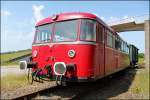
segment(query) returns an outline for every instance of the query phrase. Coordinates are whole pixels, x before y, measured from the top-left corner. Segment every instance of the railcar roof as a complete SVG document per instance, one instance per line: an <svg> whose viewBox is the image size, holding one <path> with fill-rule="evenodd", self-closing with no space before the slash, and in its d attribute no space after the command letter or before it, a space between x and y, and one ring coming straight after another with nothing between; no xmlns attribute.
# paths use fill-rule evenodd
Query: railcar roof
<svg viewBox="0 0 150 100"><path fill-rule="evenodd" d="M53 19L52 21L52 17L49 17L42 20L37 23L36 26L44 25L45 24L52 23L57 21L61 21L74 19L78 19L85 18L97 20L99 22L112 31L115 32L115 31L106 24L99 18L95 15L90 13L82 12L74 12L70 13L63 13L57 14L58 18L54 21Z"/></svg>

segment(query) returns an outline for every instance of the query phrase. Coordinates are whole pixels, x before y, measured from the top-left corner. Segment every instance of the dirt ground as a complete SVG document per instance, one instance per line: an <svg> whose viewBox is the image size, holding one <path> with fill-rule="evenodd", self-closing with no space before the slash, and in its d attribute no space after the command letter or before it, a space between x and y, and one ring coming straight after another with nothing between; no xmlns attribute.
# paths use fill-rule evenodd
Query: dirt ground
<svg viewBox="0 0 150 100"><path fill-rule="evenodd" d="M134 87L133 84L134 86L133 82L135 81L135 77L139 74L143 73L143 71L148 70L143 68L139 69L132 69L130 68L125 70L114 74L108 77L104 78L92 83L90 87L89 92L88 90L85 94L84 93L80 99L87 100L93 100L98 99L96 100L103 99L137 99L149 99L149 90L146 94L137 90L135 90L139 92L137 92L131 91L131 88ZM75 91L76 87L77 86L70 86L60 92L60 91L52 93L47 93L41 96L41 97L43 96L45 100L46 98L49 94L51 94L55 97L61 97L62 99L69 98L72 95L76 95L71 91ZM9 94L6 94L14 91L8 91L10 90L5 89L5 94L3 90L1 90L5 97ZM17 93L24 92L21 90L27 90L22 87L21 87L22 89L18 89L18 87L15 91L14 89L15 93L17 89ZM146 84L143 81L145 80L141 80L141 83ZM149 87L147 84L146 87L147 88L149 89ZM77 88L80 89L85 89L80 86L82 88ZM30 86L30 90L31 89L31 85L30 84L29 88ZM66 93L67 95L68 93L69 97L67 97ZM146 77L149 78L149 77L150 76ZM25 88L29 87L27 86L28 87L24 87ZM78 85L77 83L76 85ZM86 83L85 84L86 86Z"/></svg>
<svg viewBox="0 0 150 100"><path fill-rule="evenodd" d="M95 82L88 84L89 83L78 84L80 83L73 84L69 87L65 87L60 90L57 90L53 92L50 92L40 95L37 96L36 99L52 99L50 98L57 99L67 99L75 95L78 95L79 91L86 90L80 97L79 100L91 100L110 99L114 99L112 100L121 99L140 99L149 100L149 85L148 81L149 79L149 75L147 69L141 68L143 69L139 69L135 68L134 69L130 68L123 71L121 71L110 76L99 80ZM136 86L137 84L137 88ZM140 76L142 77L139 77Z"/></svg>
<svg viewBox="0 0 150 100"><path fill-rule="evenodd" d="M20 74L18 75L23 74L27 74L27 70L21 70L20 71L19 66L13 66L7 67L9 66L5 67L7 66L1 66L1 77L5 76L9 74L18 74L16 75Z"/></svg>
<svg viewBox="0 0 150 100"><path fill-rule="evenodd" d="M149 92L150 91L148 91L145 91L148 92L148 93L146 93L139 90L133 91L132 92L131 88L135 88L136 87L132 85L136 85L132 83L135 81L137 81L135 78L137 74L141 74L144 71L148 69L128 69L124 71L122 71L114 75L113 74L111 78L106 80L105 83L106 84L95 84L98 86L94 89L91 89L93 90L87 93L89 94L83 95L84 96L80 98L84 100L86 99L87 100L93 100L98 99L96 100L108 98L109 99L149 99ZM141 79L141 84L143 84L143 88L145 84L147 85L145 86L147 89L148 90L149 90L149 84L145 83ZM137 89L142 87L139 86ZM149 81L149 77L147 77L148 79ZM101 81L103 80L98 80Z"/></svg>

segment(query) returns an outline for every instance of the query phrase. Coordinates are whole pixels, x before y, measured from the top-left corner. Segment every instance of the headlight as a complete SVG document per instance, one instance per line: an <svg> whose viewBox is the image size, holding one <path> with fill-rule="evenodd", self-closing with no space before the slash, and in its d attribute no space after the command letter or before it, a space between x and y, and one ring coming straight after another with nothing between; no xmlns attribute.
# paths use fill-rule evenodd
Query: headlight
<svg viewBox="0 0 150 100"><path fill-rule="evenodd" d="M66 71L66 66L64 62L56 62L54 65L54 73L57 75L64 75Z"/></svg>
<svg viewBox="0 0 150 100"><path fill-rule="evenodd" d="M36 57L37 56L37 52L36 49L33 53L33 57Z"/></svg>
<svg viewBox="0 0 150 100"><path fill-rule="evenodd" d="M71 58L73 58L75 55L75 51L73 50L69 50L68 52L68 56Z"/></svg>
<svg viewBox="0 0 150 100"><path fill-rule="evenodd" d="M19 68L22 70L27 68L27 62L25 61L20 61L19 64Z"/></svg>

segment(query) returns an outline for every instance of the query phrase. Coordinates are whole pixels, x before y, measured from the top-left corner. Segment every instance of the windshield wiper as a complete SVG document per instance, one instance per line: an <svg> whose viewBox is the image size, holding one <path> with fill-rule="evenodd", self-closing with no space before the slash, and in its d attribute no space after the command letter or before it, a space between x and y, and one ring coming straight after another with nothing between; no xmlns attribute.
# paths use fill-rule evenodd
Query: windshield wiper
<svg viewBox="0 0 150 100"><path fill-rule="evenodd" d="M44 39L46 40L41 40L45 42L46 41L51 40L49 39Z"/></svg>

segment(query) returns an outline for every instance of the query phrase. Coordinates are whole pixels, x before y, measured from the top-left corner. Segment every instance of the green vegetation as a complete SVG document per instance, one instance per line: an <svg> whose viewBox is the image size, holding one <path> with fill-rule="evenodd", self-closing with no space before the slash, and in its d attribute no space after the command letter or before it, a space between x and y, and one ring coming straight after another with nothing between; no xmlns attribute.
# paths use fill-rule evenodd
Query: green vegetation
<svg viewBox="0 0 150 100"><path fill-rule="evenodd" d="M25 74L21 75L17 75L13 74L15 75L9 74L11 75L8 75L1 77L1 88L2 90L6 89L9 90L7 89L11 90L24 86L28 84L27 81L28 83L27 78L27 76Z"/></svg>
<svg viewBox="0 0 150 100"><path fill-rule="evenodd" d="M138 63L142 68L145 64L144 59L144 53L139 53L138 58Z"/></svg>
<svg viewBox="0 0 150 100"><path fill-rule="evenodd" d="M140 58L144 58L144 53L139 53L138 56Z"/></svg>
<svg viewBox="0 0 150 100"><path fill-rule="evenodd" d="M139 58L138 63L140 65L144 64L144 58Z"/></svg>
<svg viewBox="0 0 150 100"><path fill-rule="evenodd" d="M5 61L9 61L10 60L24 55L27 54L31 53L31 50L29 49L25 50L23 50L14 52L4 53L6 54L1 54L1 65L17 65L18 63L18 61L10 62L11 63Z"/></svg>

